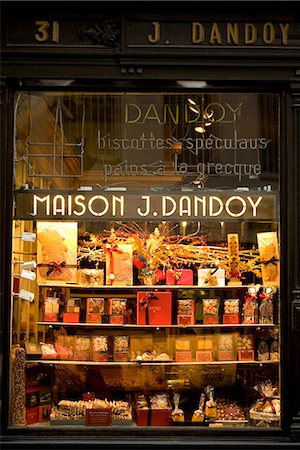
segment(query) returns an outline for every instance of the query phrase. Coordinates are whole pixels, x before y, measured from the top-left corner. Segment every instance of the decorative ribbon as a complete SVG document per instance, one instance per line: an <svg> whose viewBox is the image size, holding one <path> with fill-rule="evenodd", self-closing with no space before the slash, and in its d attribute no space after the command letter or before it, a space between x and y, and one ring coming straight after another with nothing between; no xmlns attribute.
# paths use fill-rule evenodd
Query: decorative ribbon
<svg viewBox="0 0 300 450"><path fill-rule="evenodd" d="M146 319L146 325L150 324L149 323L149 309L148 311L149 304L151 300L158 300L159 298L152 292L147 292L144 297L143 296L140 300L140 304L142 305L142 309L145 309Z"/></svg>
<svg viewBox="0 0 300 450"><path fill-rule="evenodd" d="M47 265L48 266L48 270L46 275L49 276L53 271L54 273L58 272L59 274L62 273L62 268L66 267L66 264L63 260L63 262L59 264L55 262L52 262Z"/></svg>
<svg viewBox="0 0 300 450"><path fill-rule="evenodd" d="M276 266L279 261L279 259L278 259L273 256L273 257L268 260L263 261L262 259L261 263L266 265L269 264L274 264Z"/></svg>
<svg viewBox="0 0 300 450"><path fill-rule="evenodd" d="M274 414L276 414L276 410L273 404L272 398L271 398L267 396L262 392L260 392L261 396L262 396L262 400L263 404L261 408L262 411L267 402L269 402L271 406L272 412Z"/></svg>
<svg viewBox="0 0 300 450"><path fill-rule="evenodd" d="M108 253L109 257L109 280L112 285L115 278L114 269L113 252L119 254L123 253L123 251L119 249L118 245L115 243L113 244L107 244L105 250Z"/></svg>
<svg viewBox="0 0 300 450"><path fill-rule="evenodd" d="M242 280L243 279L244 279L246 278L242 276L241 272L237 271L232 271L232 269L229 273L229 278L238 278Z"/></svg>
<svg viewBox="0 0 300 450"><path fill-rule="evenodd" d="M170 272L173 278L174 278L175 286L180 279L182 275L182 271L180 271L176 269L170 269Z"/></svg>
<svg viewBox="0 0 300 450"><path fill-rule="evenodd" d="M218 268L214 268L216 269L210 269L207 275L204 280L204 284L207 284L211 286L214 285L216 286L217 284L217 277L213 275L217 272Z"/></svg>

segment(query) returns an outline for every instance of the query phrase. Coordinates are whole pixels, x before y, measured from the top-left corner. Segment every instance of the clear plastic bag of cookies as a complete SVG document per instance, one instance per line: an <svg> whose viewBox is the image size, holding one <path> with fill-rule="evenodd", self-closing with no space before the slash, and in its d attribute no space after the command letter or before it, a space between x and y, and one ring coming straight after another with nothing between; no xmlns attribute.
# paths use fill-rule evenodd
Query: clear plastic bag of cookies
<svg viewBox="0 0 300 450"><path fill-rule="evenodd" d="M127 299L121 298L112 298L110 299L109 300L110 314L113 315L125 315L126 313L126 307Z"/></svg>
<svg viewBox="0 0 300 450"><path fill-rule="evenodd" d="M237 338L237 350L239 351L250 350L254 350L254 342L253 335L251 334L240 334Z"/></svg>
<svg viewBox="0 0 300 450"><path fill-rule="evenodd" d="M257 351L257 355L258 361L264 361L269 360L270 356L269 349L268 345L266 341L262 339L259 343Z"/></svg>
<svg viewBox="0 0 300 450"><path fill-rule="evenodd" d="M198 409L193 412L192 418L192 422L203 422L205 417L204 411L205 401L205 394L203 393L202 392L200 398L199 402Z"/></svg>
<svg viewBox="0 0 300 450"><path fill-rule="evenodd" d="M173 422L184 422L185 419L183 410L179 408L180 398L180 397L179 393L174 393L173 399L174 405L174 409L173 409L171 414L171 418Z"/></svg>
<svg viewBox="0 0 300 450"><path fill-rule="evenodd" d="M225 299L224 302L224 314L239 314L240 306L240 299Z"/></svg>
<svg viewBox="0 0 300 450"><path fill-rule="evenodd" d="M212 299L203 299L203 313L204 315L208 315L217 316L219 312L219 310L220 300L216 298Z"/></svg>
<svg viewBox="0 0 300 450"><path fill-rule="evenodd" d="M223 333L218 336L218 350L221 351L225 352L226 351L233 351L235 347L235 343L234 334L230 333Z"/></svg>
<svg viewBox="0 0 300 450"><path fill-rule="evenodd" d="M177 302L177 315L190 315L194 314L194 308L195 300L193 299L179 299Z"/></svg>
<svg viewBox="0 0 300 450"><path fill-rule="evenodd" d="M129 348L129 336L115 336L114 339L114 352L128 352Z"/></svg>

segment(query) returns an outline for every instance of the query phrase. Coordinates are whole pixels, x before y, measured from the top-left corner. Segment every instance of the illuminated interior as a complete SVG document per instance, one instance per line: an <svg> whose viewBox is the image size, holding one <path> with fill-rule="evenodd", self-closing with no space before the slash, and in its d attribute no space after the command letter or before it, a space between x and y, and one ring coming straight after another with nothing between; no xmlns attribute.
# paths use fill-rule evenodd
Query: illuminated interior
<svg viewBox="0 0 300 450"><path fill-rule="evenodd" d="M279 175L279 97L274 94L240 93L123 93L18 92L15 99L15 198L13 232L11 334L11 425L42 426L154 426L243 427L280 427L280 270Z"/></svg>

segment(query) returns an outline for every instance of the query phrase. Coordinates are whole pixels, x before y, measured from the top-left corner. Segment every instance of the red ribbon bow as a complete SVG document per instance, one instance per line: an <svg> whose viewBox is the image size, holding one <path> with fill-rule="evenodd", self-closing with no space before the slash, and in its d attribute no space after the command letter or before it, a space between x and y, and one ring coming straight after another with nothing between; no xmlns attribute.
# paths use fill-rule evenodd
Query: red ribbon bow
<svg viewBox="0 0 300 450"><path fill-rule="evenodd" d="M144 294L146 295L140 299L140 302L142 306L142 308L147 308L149 306L149 302L152 300L156 300L159 298L152 293L147 292L149 293Z"/></svg>
<svg viewBox="0 0 300 450"><path fill-rule="evenodd" d="M180 271L176 269L170 269L170 272L174 279L175 283L176 284L180 279L182 275L182 271Z"/></svg>
<svg viewBox="0 0 300 450"><path fill-rule="evenodd" d="M109 269L109 279L111 284L113 284L114 278L115 278L113 264L114 266L113 257L113 252L119 254L123 253L123 251L119 249L118 244L114 243L112 244L107 244L105 250L109 255L110 260Z"/></svg>
<svg viewBox="0 0 300 450"><path fill-rule="evenodd" d="M67 263L63 262L59 264L55 262L52 262L48 264L48 268L47 275L48 277L52 272L56 273L54 272L62 273L62 268L66 266L66 264Z"/></svg>
<svg viewBox="0 0 300 450"><path fill-rule="evenodd" d="M243 279L244 279L246 278L242 276L241 272L237 271L230 271L229 274L229 278L238 278L242 280Z"/></svg>

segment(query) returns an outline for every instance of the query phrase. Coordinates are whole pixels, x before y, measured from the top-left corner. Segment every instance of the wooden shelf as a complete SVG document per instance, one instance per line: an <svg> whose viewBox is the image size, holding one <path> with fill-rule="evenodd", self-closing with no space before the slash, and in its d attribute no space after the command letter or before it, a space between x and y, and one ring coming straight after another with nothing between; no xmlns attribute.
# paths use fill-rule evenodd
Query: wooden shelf
<svg viewBox="0 0 300 450"><path fill-rule="evenodd" d="M34 363L48 364L71 365L100 365L105 367L118 366L160 366L165 365L180 366L209 365L243 365L247 364L254 365L277 364L280 362L268 360L264 361L224 361L202 362L178 362L170 360L171 361L145 361L141 362L129 361L125 362L117 361L100 362L92 361L82 361L50 359L34 359L32 360L27 360L26 362L27 364Z"/></svg>
<svg viewBox="0 0 300 450"><path fill-rule="evenodd" d="M82 290L89 289L103 290L109 289L126 290L124 289L133 290L161 290L168 289L166 290L175 289L177 290L182 289L206 289L210 290L215 289L247 289L249 285L229 286L231 285L219 286L209 286L187 285L155 285L151 286L145 285L118 286L110 285L92 286L88 285L81 285L74 283L65 283L56 281L52 283L48 282L47 283L39 282L38 285L40 287L49 288L53 287L62 288L84 289Z"/></svg>
<svg viewBox="0 0 300 450"><path fill-rule="evenodd" d="M73 323L57 322L52 322L42 321L37 323L37 325L41 325L64 326L71 326L99 328L119 328L123 329L132 328L142 329L147 328L153 328L157 329L162 328L176 328L183 329L204 328L202 329L217 328L253 328L257 329L262 328L271 328L277 326L274 324L212 324L208 325L206 324L184 325L147 325L125 324L96 323L75 322Z"/></svg>

